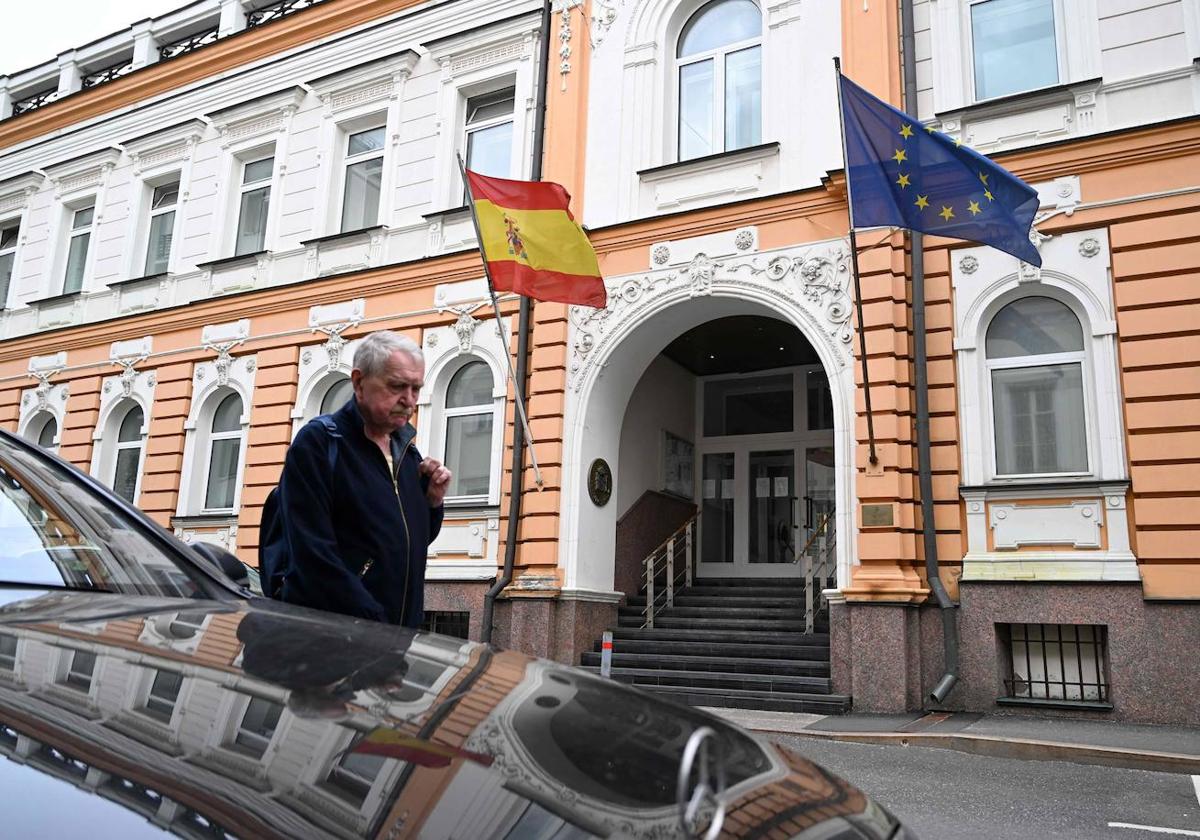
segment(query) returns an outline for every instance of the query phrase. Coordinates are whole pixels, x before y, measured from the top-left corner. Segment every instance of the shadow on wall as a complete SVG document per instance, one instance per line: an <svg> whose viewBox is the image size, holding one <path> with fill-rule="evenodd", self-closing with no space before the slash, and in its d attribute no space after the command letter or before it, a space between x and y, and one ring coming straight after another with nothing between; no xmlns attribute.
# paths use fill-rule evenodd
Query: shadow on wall
<svg viewBox="0 0 1200 840"><path fill-rule="evenodd" d="M642 587L643 560L696 512L696 506L691 502L660 492L648 490L619 519L616 526L614 589L628 596L637 594Z"/></svg>

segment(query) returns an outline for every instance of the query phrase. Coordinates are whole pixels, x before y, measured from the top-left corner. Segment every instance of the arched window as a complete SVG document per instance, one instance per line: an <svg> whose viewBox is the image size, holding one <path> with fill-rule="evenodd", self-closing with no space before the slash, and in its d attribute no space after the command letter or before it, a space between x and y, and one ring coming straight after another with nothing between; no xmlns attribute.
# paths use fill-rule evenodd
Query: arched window
<svg viewBox="0 0 1200 840"><path fill-rule="evenodd" d="M985 353L990 382L994 427L996 476L1008 476L1087 473L1089 469L1087 415L1083 388L1085 357L1084 333L1079 318L1067 305L1051 297L1035 296L1019 298L1000 309L990 322L986 335Z"/></svg>
<svg viewBox="0 0 1200 840"><path fill-rule="evenodd" d="M331 383L322 398L318 414L331 414L343 407L353 395L353 386L349 377L341 377Z"/></svg>
<svg viewBox="0 0 1200 840"><path fill-rule="evenodd" d="M57 453L58 447L58 423L55 417L46 411L37 416L28 425L25 437L48 451Z"/></svg>
<svg viewBox="0 0 1200 840"><path fill-rule="evenodd" d="M232 509L236 495L242 440L241 418L243 407L242 398L236 393L229 393L221 399L212 417L204 508L209 510Z"/></svg>
<svg viewBox="0 0 1200 840"><path fill-rule="evenodd" d="M144 424L144 413L139 405L134 404L126 412L118 429L114 469L111 485L115 493L131 503L135 501L140 473L142 450L142 428Z"/></svg>
<svg viewBox="0 0 1200 840"><path fill-rule="evenodd" d="M452 472L452 479L446 497L466 497L487 496L491 488L492 460L492 437L494 412L492 371L484 361L469 361L454 374L447 388L445 402L445 439L444 461Z"/></svg>
<svg viewBox="0 0 1200 840"><path fill-rule="evenodd" d="M682 28L677 45L678 95L678 153L680 161L756 145L761 142L762 87L761 56L762 14L753 0L712 0L697 11Z"/></svg>

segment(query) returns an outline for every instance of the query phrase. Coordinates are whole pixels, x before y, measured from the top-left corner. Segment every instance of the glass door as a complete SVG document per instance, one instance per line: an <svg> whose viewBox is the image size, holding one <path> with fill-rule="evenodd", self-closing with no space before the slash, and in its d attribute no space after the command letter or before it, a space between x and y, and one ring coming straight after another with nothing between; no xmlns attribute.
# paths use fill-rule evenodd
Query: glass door
<svg viewBox="0 0 1200 840"><path fill-rule="evenodd" d="M795 451L789 450L750 452L748 456L747 496L749 502L748 563L756 566L792 564L795 558L794 483Z"/></svg>
<svg viewBox="0 0 1200 840"><path fill-rule="evenodd" d="M733 453L711 453L703 455L701 475L701 548L699 561L702 565L716 567L712 573L719 576L721 567L731 568L734 562L735 510L735 458Z"/></svg>

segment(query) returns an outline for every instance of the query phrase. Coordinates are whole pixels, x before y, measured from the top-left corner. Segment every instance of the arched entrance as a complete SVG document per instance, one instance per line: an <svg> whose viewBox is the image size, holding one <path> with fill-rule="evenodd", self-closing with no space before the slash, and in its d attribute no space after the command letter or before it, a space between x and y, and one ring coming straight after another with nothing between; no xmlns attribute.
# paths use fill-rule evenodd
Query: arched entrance
<svg viewBox="0 0 1200 840"><path fill-rule="evenodd" d="M610 280L610 306L603 311L573 309L564 448L562 525L559 556L567 590L611 592L614 586L614 551L617 504L598 506L588 497L586 478L591 463L602 458L613 470L614 486L620 488L620 430L632 394L649 366L675 339L704 324L738 316L782 321L800 332L816 358L810 369L822 373L827 381L832 430L826 430L827 477L832 486L833 520L837 536L838 585L848 581L854 539L853 500L853 428L854 382L849 340L848 252L841 241L716 260L698 253L687 266ZM717 445L699 453L698 496L704 496L704 480L733 480L732 490L746 484L757 465L773 498L775 479L791 469L793 477L787 489L789 498L808 448L793 441L775 448L754 449L748 444L723 457ZM731 509L728 521L736 531L739 516L744 523L728 558L717 561L740 574L752 574L749 502L746 498L741 512ZM710 464L714 470L728 469L734 474L703 477ZM787 505L771 503L778 518L787 516ZM763 527L778 527L764 516Z"/></svg>

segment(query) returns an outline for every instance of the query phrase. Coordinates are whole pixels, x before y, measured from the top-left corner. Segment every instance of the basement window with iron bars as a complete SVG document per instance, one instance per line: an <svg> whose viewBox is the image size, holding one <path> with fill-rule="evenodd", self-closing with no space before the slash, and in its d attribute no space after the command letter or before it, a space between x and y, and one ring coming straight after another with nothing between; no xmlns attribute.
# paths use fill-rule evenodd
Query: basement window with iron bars
<svg viewBox="0 0 1200 840"><path fill-rule="evenodd" d="M1008 653L1007 675L1004 681L1007 694L996 702L1004 705L1059 706L1108 710L1112 708L1106 661L1106 627L1102 625L1032 624L1015 623L997 626L997 632Z"/></svg>

